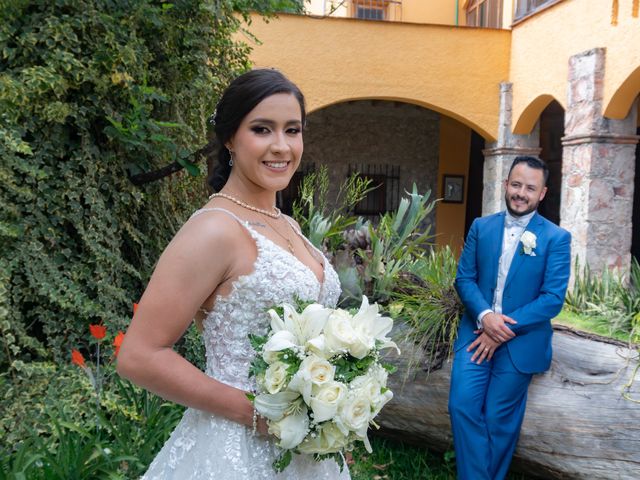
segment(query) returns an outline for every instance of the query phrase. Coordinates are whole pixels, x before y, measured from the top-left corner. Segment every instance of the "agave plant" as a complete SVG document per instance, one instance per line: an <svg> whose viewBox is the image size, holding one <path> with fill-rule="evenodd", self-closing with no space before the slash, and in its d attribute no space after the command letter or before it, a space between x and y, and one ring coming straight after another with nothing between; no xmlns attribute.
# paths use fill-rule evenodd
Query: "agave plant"
<svg viewBox="0 0 640 480"><path fill-rule="evenodd" d="M451 352L463 306L454 288L457 265L456 255L447 247L435 248L411 264L407 271L403 273L391 297L392 301L390 308L396 315L404 320L409 327L407 335L416 345L419 350L425 352L429 368L436 368Z"/></svg>
<svg viewBox="0 0 640 480"><path fill-rule="evenodd" d="M423 195L417 193L417 188L415 184L408 198L403 198L396 212L386 214L382 216L377 227L369 226L369 232L371 239L371 251L360 250L359 253L366 263L365 278L370 279L372 283L371 294L375 301L387 302L401 273L409 268L412 263L425 252L431 238L430 225L422 228L423 222L434 207L435 201L429 202L430 190Z"/></svg>

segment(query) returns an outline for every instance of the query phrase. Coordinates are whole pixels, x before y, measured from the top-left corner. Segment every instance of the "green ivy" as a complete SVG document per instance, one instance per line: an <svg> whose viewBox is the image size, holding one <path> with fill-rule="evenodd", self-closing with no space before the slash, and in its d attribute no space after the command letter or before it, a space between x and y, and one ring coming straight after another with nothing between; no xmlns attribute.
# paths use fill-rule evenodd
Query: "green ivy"
<svg viewBox="0 0 640 480"><path fill-rule="evenodd" d="M249 68L249 47L233 35L249 21L249 7L270 15L275 8L300 10L298 0L177 0L173 2L154 0L0 0L0 368L17 361L43 357L68 358L71 345L79 345L89 323L103 322L115 329L124 329L129 321L132 302L139 298L159 254L188 215L204 201L206 191L200 169L188 156L208 142L207 120L223 87L236 75ZM187 169L159 181L136 187L130 179L134 175L155 170L176 162Z"/></svg>

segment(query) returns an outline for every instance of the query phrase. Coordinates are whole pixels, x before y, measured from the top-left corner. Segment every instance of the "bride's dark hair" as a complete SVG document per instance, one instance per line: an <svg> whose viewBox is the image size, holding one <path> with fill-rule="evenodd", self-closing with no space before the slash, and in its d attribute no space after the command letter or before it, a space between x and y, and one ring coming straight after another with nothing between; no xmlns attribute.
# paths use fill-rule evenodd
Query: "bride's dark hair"
<svg viewBox="0 0 640 480"><path fill-rule="evenodd" d="M234 79L224 92L217 105L213 120L218 147L218 162L208 180L209 185L217 192L223 188L229 177L232 168L229 164L230 155L225 145L236 132L245 116L259 104L264 99L274 94L285 93L294 95L300 104L302 125L304 126L306 115L304 97L300 89L280 72L274 69L256 69L241 75Z"/></svg>

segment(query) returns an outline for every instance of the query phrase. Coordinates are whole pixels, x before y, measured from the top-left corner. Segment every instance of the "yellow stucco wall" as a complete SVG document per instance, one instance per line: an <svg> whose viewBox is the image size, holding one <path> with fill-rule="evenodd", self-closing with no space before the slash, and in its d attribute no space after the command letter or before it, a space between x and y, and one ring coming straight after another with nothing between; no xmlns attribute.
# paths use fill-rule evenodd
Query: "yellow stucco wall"
<svg viewBox="0 0 640 480"><path fill-rule="evenodd" d="M568 63L570 56L595 48L604 47L606 51L604 94L604 114L613 118L624 118L640 88L640 19L632 17L632 0L619 0L618 25L612 25L612 2L608 0L565 0L520 23L513 27L510 66L510 80L513 84L513 110L514 132L522 134L530 132L541 112L553 97L566 109L567 93Z"/></svg>
<svg viewBox="0 0 640 480"><path fill-rule="evenodd" d="M309 112L338 102L360 99L396 100L420 105L452 117L473 128L488 140L497 138L499 83L508 79L510 38L508 31L388 22L379 22L340 18L315 18L306 16L283 15L267 24L255 15L250 30L263 43L255 46L250 58L257 67L274 67L281 70L300 86L307 97Z"/></svg>
<svg viewBox="0 0 640 480"><path fill-rule="evenodd" d="M437 24L446 25L455 25L456 16L455 13L456 0L431 0L427 2L420 0L403 0L402 5L402 21L407 22Z"/></svg>
<svg viewBox="0 0 640 480"><path fill-rule="evenodd" d="M464 244L464 236L465 216L467 197L470 146L471 130L466 126L451 118L441 116L440 123L440 133L439 137L440 143L437 198L442 198L443 174L460 175L465 176L465 186L464 203L446 203L438 202L436 209L436 243L441 246L448 245L458 255L461 251Z"/></svg>

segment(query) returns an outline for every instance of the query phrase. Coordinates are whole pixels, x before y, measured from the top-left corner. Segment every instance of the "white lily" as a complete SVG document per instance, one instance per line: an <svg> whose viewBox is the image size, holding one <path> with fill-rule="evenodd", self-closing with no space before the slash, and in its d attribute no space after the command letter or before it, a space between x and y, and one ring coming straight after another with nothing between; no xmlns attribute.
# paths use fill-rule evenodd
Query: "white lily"
<svg viewBox="0 0 640 480"><path fill-rule="evenodd" d="M254 406L260 415L270 420L275 421L281 420L292 402L301 395L299 392L286 390L275 394L261 394L256 396L254 402Z"/></svg>
<svg viewBox="0 0 640 480"><path fill-rule="evenodd" d="M319 304L310 304L300 313L296 312L293 306L287 304L283 304L283 318L280 318L274 310L269 310L269 314L271 318L271 327L275 335L283 331L291 333L293 337L286 337L299 346L305 346L308 341L319 336L323 329L332 310L325 307Z"/></svg>
<svg viewBox="0 0 640 480"><path fill-rule="evenodd" d="M386 336L391 330L393 326L393 321L390 317L386 317L379 314L379 306L376 304L370 305L366 296L364 296L361 305L357 313L353 316L352 323L354 329L357 333L363 343L369 344L379 340L382 344L380 348L395 348L400 355L400 351L396 343Z"/></svg>
<svg viewBox="0 0 640 480"><path fill-rule="evenodd" d="M305 407L298 413L286 416L279 421L269 424L269 432L280 439L279 444L280 448L285 449L291 449L296 447L303 441L309 430L309 422L307 408Z"/></svg>

